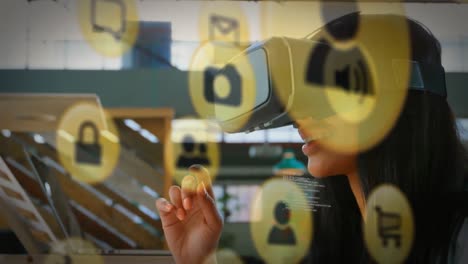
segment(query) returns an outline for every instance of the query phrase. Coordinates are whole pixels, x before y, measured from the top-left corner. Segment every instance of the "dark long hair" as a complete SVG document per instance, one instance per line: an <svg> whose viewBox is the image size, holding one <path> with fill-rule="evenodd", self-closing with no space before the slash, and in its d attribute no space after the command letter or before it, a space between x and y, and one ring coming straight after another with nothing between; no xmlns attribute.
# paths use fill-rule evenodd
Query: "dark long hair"
<svg viewBox="0 0 468 264"><path fill-rule="evenodd" d="M395 184L407 197L413 210L415 233L415 238L411 252L407 259L407 263L448 263L450 249L467 214L468 203L463 189L466 182L466 171L467 157L458 135L455 119L446 99L440 96L418 91L409 91L401 113L393 128L382 142L368 151L358 154L358 170L364 198L377 186L383 183ZM330 203L333 208L320 210L314 217L314 238L309 259L312 263L367 263L372 261L364 245L361 225L362 217L346 177L341 175L322 179L328 191L320 198ZM439 42L423 25L407 18L411 42L412 59L422 63L441 65L441 50ZM347 19L356 19L351 17L339 18L335 30L347 30Z"/></svg>

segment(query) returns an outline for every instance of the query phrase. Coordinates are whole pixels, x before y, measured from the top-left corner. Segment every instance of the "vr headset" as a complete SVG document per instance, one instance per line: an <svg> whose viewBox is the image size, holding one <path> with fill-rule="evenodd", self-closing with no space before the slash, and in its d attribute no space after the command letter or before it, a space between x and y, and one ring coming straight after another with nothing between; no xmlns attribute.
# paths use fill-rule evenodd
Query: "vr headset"
<svg viewBox="0 0 468 264"><path fill-rule="evenodd" d="M327 74L324 61L325 54L333 48L327 41L316 41L309 39L295 39L283 37L274 37L265 41L254 44L242 53L231 60L217 73L224 74L228 77L235 67L244 67L237 63L240 56L246 56L250 62L255 80L255 85L247 89L255 89L255 104L248 108L240 108L235 110L230 114L231 118L224 120L217 118L223 131L231 133L246 132L284 126L294 124L295 119L308 116L308 108L312 107L325 109L320 116L313 116L317 119L325 118L336 114L327 104L326 97L305 98L304 89L311 89L303 83L321 81L324 86L330 85L339 86L352 92L372 93L374 83L367 86L364 82L369 79L371 74L368 66L358 63L350 68L345 66L341 71L334 72L329 80L319 80L316 73ZM399 83L405 89L414 90L446 97L445 72L441 65L430 65L406 59L392 58L388 62L394 70L388 73L395 83ZM353 78L353 73L360 69L360 78ZM224 101L213 98L213 104L222 103ZM408 69L405 74L398 71L403 68ZM315 51L315 55L310 55L311 46ZM294 111L294 115L289 114Z"/></svg>

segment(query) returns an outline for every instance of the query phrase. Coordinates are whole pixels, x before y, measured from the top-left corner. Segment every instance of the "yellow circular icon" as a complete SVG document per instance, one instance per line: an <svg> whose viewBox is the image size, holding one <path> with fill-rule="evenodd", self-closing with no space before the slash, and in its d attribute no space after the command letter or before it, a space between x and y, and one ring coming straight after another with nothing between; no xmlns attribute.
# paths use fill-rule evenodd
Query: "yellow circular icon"
<svg viewBox="0 0 468 264"><path fill-rule="evenodd" d="M99 251L91 242L84 240L80 238L70 238L65 240L55 242L51 244L51 249L49 253L46 257L44 261L45 264L75 264L79 263L100 264L104 264L104 260L100 254L99 256Z"/></svg>
<svg viewBox="0 0 468 264"><path fill-rule="evenodd" d="M380 264L387 263L403 263L409 254L412 247L414 235L414 225L412 211L410 204L404 194L395 186L388 184L383 184L372 191L368 199L367 203L364 233L365 240L367 248L371 256Z"/></svg>
<svg viewBox="0 0 468 264"><path fill-rule="evenodd" d="M284 85L276 85L278 94L283 104L287 106L289 115L300 124L302 120L309 118L322 123L331 129L326 137L320 139L321 144L340 153L354 153L367 150L382 141L394 125L402 109L407 93L411 61L410 40L406 17L399 15L370 15L355 13L341 18L336 22L315 32L308 39L296 40L286 39L287 47L290 51L290 61L292 70L273 76L275 83L284 84L286 79L291 80L292 97ZM338 38L349 29L342 27L350 21L356 21L356 31L344 40ZM306 121L301 128L306 137L316 138L316 126L309 128ZM395 12L403 14L404 8L396 2ZM327 31L333 29L337 31L333 34Z"/></svg>
<svg viewBox="0 0 468 264"><path fill-rule="evenodd" d="M217 142L219 139L220 133L220 129L215 123L205 120L189 118L173 120L171 139L174 145L174 155L175 169L174 179L180 186L184 177L189 174L189 167L192 165L197 164L201 165L208 170L212 182L214 182L219 170L220 162L220 150Z"/></svg>
<svg viewBox="0 0 468 264"><path fill-rule="evenodd" d="M110 57L118 57L122 55L134 45L136 41L139 29L139 24L136 3L132 0L81 0L77 2L79 23L83 34L87 42L98 52L103 55Z"/></svg>
<svg viewBox="0 0 468 264"><path fill-rule="evenodd" d="M256 195L251 211L252 219L250 225L250 229L255 246L261 257L268 263L298 263L307 253L310 247L312 240L313 227L312 218L312 211L306 206L308 203L303 191L294 182L278 179L273 179L266 182Z"/></svg>
<svg viewBox="0 0 468 264"><path fill-rule="evenodd" d="M259 22L260 37L262 40L271 38L272 37L289 37L299 39L303 38L318 27L323 24L320 15L320 5L319 1L294 1L294 3L289 3L279 4L273 1L263 1L258 3L260 11Z"/></svg>
<svg viewBox="0 0 468 264"><path fill-rule="evenodd" d="M250 35L248 23L243 11L240 3L234 2L223 2L203 2L201 5L199 23L200 42L217 42L239 46L244 46L249 44L250 40Z"/></svg>
<svg viewBox="0 0 468 264"><path fill-rule="evenodd" d="M68 109L62 117L59 123L56 139L58 152L60 161L64 167L76 181L93 184L102 182L112 173L118 162L120 151L119 135L112 118L105 113L105 111L96 105L89 103L78 103Z"/></svg>
<svg viewBox="0 0 468 264"><path fill-rule="evenodd" d="M334 52L330 53L325 65L325 69L332 69L330 70L325 70L325 83L333 84L325 90L330 104L332 108L343 120L343 122L358 123L366 119L372 112L376 104L376 100L375 91L367 90L361 93L348 90L344 90L341 84L347 87L367 87L372 90L375 85L371 77L372 76L364 61L371 61L357 48L353 48L348 50ZM340 78L343 78L342 83Z"/></svg>
<svg viewBox="0 0 468 264"><path fill-rule="evenodd" d="M211 255L210 254L210 258L216 257L217 263L230 264L243 264L242 258L233 250L229 248L221 248Z"/></svg>
<svg viewBox="0 0 468 264"><path fill-rule="evenodd" d="M235 132L243 127L248 120L250 112L254 109L256 102L256 82L251 63L247 55L240 52L243 51L236 46L231 44L223 44L212 42L206 42L197 49L192 59L189 75L189 93L194 107L200 117L207 119L214 119L219 122L224 131L231 132Z"/></svg>

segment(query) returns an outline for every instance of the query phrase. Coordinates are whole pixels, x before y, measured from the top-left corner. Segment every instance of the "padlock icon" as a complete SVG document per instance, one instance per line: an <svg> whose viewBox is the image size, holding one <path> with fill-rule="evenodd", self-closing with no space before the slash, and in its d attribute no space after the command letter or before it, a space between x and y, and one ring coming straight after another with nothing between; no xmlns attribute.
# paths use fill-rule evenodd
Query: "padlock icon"
<svg viewBox="0 0 468 264"><path fill-rule="evenodd" d="M90 121L86 121L80 125L79 130L79 136L78 140L75 145L75 161L78 163L88 164L95 165L101 165L101 146L99 143L99 133L98 129L94 123ZM88 130L91 129L93 133L93 141L88 143L84 141L84 136L85 130Z"/></svg>

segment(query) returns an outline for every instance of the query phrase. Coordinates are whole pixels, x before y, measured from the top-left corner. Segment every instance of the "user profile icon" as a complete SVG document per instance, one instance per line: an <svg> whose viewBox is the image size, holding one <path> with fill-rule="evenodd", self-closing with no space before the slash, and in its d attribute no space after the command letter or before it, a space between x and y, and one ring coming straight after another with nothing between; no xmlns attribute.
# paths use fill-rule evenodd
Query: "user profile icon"
<svg viewBox="0 0 468 264"><path fill-rule="evenodd" d="M179 157L177 161L177 168L188 168L191 166L196 164L205 166L209 166L211 163L207 155L208 147L206 143L201 142L196 142L192 135L187 135L183 137L182 147L183 151Z"/></svg>
<svg viewBox="0 0 468 264"><path fill-rule="evenodd" d="M252 201L251 213L250 230L255 247L258 253L266 263L299 263L306 255L311 246L313 235L313 214L302 205L307 204L307 199L303 190L295 183L291 181L286 181L274 177L266 182L259 190Z"/></svg>
<svg viewBox="0 0 468 264"><path fill-rule="evenodd" d="M281 245L296 245L296 238L293 229L288 225L291 216L291 212L286 202L280 200L276 205L274 211L274 218L276 222L276 225L272 227L271 231L268 238L268 243L272 244Z"/></svg>
<svg viewBox="0 0 468 264"><path fill-rule="evenodd" d="M220 148L217 139L217 135L219 135L220 131L219 127L213 122L206 120L188 117L185 118L173 120L172 125L171 140L173 143L173 162L175 169L173 179L177 184L181 184L186 175L190 174L189 168L193 165L200 165L208 170L212 183L218 174L220 163Z"/></svg>

